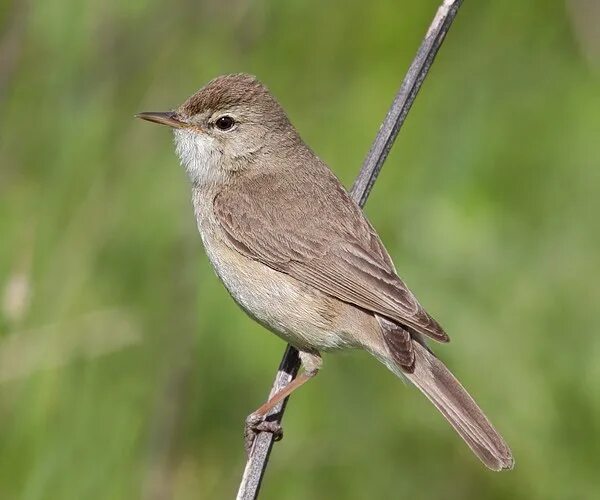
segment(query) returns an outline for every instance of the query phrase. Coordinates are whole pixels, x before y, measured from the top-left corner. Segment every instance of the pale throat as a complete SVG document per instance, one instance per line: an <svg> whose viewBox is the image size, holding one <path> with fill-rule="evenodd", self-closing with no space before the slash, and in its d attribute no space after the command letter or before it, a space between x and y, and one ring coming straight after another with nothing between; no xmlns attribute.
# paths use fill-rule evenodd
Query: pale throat
<svg viewBox="0 0 600 500"><path fill-rule="evenodd" d="M176 153L189 178L193 185L201 187L206 186L217 185L221 183L225 180L224 172L220 164L222 160L222 151L214 138L206 134L199 133L189 129L174 129L174 140L176 148Z"/></svg>

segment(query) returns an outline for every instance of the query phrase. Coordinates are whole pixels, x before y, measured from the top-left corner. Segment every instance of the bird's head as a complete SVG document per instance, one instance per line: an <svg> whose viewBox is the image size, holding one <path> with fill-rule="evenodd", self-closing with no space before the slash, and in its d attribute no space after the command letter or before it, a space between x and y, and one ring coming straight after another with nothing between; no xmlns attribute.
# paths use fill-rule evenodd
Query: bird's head
<svg viewBox="0 0 600 500"><path fill-rule="evenodd" d="M173 127L177 153L193 184L217 183L238 171L249 168L261 154L271 153L273 149L283 148L297 140L297 133L290 123L283 109L265 86L253 76L245 74L232 74L216 78L190 97L174 111L138 113L137 118Z"/></svg>

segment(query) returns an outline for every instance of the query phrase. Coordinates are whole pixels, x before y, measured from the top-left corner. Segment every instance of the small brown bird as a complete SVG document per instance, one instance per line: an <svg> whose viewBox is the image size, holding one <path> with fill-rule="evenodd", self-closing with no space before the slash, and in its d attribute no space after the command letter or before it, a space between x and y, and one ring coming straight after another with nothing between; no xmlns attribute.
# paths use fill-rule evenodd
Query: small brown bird
<svg viewBox="0 0 600 500"><path fill-rule="evenodd" d="M177 154L192 183L193 201L198 227L208 256L217 274L238 304L254 319L298 349L304 370L295 380L274 396L248 418L252 429L281 433L279 426L264 420L264 416L280 401L318 372L322 363L320 353L358 347L369 352L397 375L410 381L432 402L485 465L494 470L513 468L513 459L509 448L468 393L429 348L425 338L447 343L449 338L438 323L427 313L397 274L392 261L375 230L332 172L303 141L276 99L255 77L243 73L217 77L188 99L176 111L139 113L138 118L170 126L174 129Z"/></svg>

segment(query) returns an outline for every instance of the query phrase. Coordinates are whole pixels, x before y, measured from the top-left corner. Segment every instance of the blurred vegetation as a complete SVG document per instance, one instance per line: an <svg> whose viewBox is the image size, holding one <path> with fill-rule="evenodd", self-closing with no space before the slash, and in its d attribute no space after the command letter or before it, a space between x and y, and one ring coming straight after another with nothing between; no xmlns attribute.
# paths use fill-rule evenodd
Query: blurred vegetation
<svg viewBox="0 0 600 500"><path fill-rule="evenodd" d="M138 0L48 1L3 0L0 7L0 499L232 499L243 467L242 428L244 417L265 399L284 344L241 313L214 276L202 251L190 206L188 185L174 155L169 132L133 119L135 111L172 108L217 74L242 71L256 73L280 99L305 139L349 186L440 1L322 2ZM276 448L264 484L262 499L394 498L443 499L590 499L600 492L600 336L598 331L600 256L599 214L600 102L600 10L593 0L465 2L372 194L367 210L406 281L451 335L453 343L436 349L481 403L513 448L518 465L512 473L494 474L484 469L427 402L363 353L326 357L323 373L294 396L285 420L286 438Z"/></svg>

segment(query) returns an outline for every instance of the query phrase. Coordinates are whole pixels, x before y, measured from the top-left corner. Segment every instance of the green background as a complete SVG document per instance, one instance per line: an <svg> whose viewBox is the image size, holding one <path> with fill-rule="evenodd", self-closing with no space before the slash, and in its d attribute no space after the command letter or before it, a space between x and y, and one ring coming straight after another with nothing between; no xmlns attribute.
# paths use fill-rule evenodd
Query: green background
<svg viewBox="0 0 600 500"><path fill-rule="evenodd" d="M265 399L285 344L240 312L211 271L196 231L186 177L175 158L169 131L132 118L137 111L170 109L217 74L244 71L258 75L279 98L304 138L349 186L437 7L439 1L228 1L2 0L0 6L0 499L232 499L243 468L242 420ZM598 331L600 256L599 216L600 98L600 9L594 0L468 2L464 4L365 208L406 281L454 340L436 350L472 392L510 444L516 457L516 470L499 474L486 471L426 400L362 352L327 356L320 376L292 397L285 420L286 438L276 446L264 484L264 499L591 499L600 492L600 338Z"/></svg>

